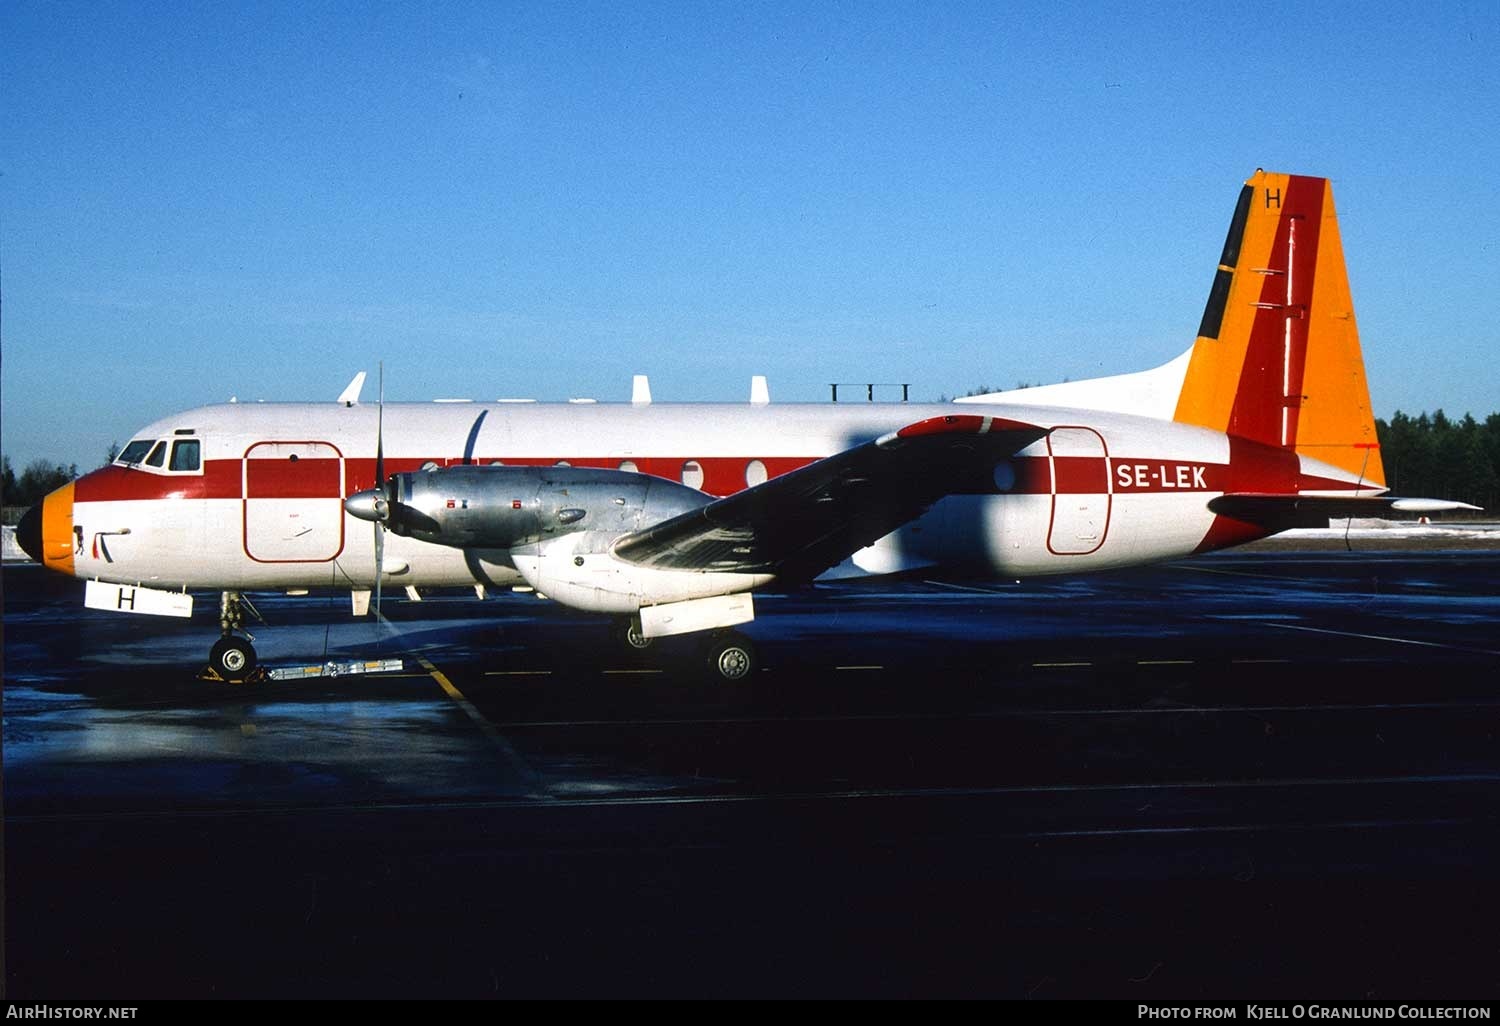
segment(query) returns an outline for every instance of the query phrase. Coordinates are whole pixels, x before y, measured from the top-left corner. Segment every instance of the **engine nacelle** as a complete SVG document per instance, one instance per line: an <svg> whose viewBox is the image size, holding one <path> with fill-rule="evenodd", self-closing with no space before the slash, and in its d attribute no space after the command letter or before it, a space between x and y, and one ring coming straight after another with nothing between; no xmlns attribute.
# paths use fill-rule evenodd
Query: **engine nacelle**
<svg viewBox="0 0 1500 1026"><path fill-rule="evenodd" d="M747 592L771 582L774 575L730 572L665 569L641 566L616 557L612 550L618 534L580 530L572 534L511 550L511 558L519 574L539 592L571 608L616 615L636 613L644 607L697 601ZM693 623L681 630L697 630L743 622L752 616L748 604L728 610L718 622ZM667 628L648 632L648 637L677 633L677 629Z"/></svg>
<svg viewBox="0 0 1500 1026"><path fill-rule="evenodd" d="M709 503L713 498L684 485L640 473L588 468L556 467L456 466L394 475L385 489L390 501L388 527L397 534L432 543L463 548L516 548L581 531L614 535L632 532Z"/></svg>

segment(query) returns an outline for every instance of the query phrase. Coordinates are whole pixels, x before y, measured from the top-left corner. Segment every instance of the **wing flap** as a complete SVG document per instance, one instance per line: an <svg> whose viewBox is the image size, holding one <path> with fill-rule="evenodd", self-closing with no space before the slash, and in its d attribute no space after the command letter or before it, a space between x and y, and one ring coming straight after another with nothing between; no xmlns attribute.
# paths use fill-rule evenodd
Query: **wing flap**
<svg viewBox="0 0 1500 1026"><path fill-rule="evenodd" d="M1002 418L974 415L950 415L917 422L746 490L621 538L614 548L615 556L638 565L667 569L770 573L785 579L808 579L919 516L945 494L994 493L994 466L1047 434L1046 428Z"/></svg>

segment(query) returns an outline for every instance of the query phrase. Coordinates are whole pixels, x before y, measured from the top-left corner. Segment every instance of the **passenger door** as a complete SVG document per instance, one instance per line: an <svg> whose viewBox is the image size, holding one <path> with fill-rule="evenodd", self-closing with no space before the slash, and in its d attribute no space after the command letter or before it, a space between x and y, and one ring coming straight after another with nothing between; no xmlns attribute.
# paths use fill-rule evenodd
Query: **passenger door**
<svg viewBox="0 0 1500 1026"><path fill-rule="evenodd" d="M337 557L343 548L345 467L342 453L330 443L314 441L269 441L253 444L243 458L244 548L247 555L258 562L327 562Z"/></svg>
<svg viewBox="0 0 1500 1026"><path fill-rule="evenodd" d="M1048 434L1048 449L1052 480L1052 512L1048 538L1048 551L1058 555L1080 555L1095 552L1101 547L1106 537L1112 502L1112 487L1107 450L1102 436L1089 427L1056 427Z"/></svg>

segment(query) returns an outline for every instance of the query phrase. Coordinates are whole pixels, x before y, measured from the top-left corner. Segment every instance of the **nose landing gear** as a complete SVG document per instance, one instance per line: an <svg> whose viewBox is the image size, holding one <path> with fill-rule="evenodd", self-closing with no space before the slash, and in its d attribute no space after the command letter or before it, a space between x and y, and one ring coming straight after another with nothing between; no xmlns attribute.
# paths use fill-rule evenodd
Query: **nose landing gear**
<svg viewBox="0 0 1500 1026"><path fill-rule="evenodd" d="M199 674L200 679L236 684L259 682L267 677L265 670L259 667L256 653L252 643L254 639L243 628L245 609L260 619L253 605L241 593L225 591L221 597L220 623L222 636L212 647L207 665ZM244 633L244 637L236 636L235 631Z"/></svg>

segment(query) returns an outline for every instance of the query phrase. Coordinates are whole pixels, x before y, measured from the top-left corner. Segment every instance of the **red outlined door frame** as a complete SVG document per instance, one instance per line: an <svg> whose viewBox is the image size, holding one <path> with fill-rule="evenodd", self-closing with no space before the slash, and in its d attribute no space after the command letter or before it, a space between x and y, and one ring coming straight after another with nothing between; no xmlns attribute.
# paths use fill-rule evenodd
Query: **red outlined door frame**
<svg viewBox="0 0 1500 1026"><path fill-rule="evenodd" d="M1113 484L1107 445L1098 431L1082 425L1060 425L1052 428L1047 437L1048 459L1052 482L1052 499L1047 541L1048 553L1061 556L1086 555L1098 551L1106 539L1112 510Z"/></svg>
<svg viewBox="0 0 1500 1026"><path fill-rule="evenodd" d="M346 483L346 460L337 446L327 441L273 439L250 444L242 458L242 546L247 557L258 563L322 563L336 560L343 550L345 525L342 505ZM310 460L322 464L336 460L336 468L321 466L313 473L277 472L272 461ZM308 517L307 533L316 532L309 554L291 554L296 548L295 519ZM277 532L288 536L283 540L272 537L252 538L252 527L275 525ZM256 450L275 446L281 451L256 456ZM252 474L252 463L268 463L267 469Z"/></svg>

